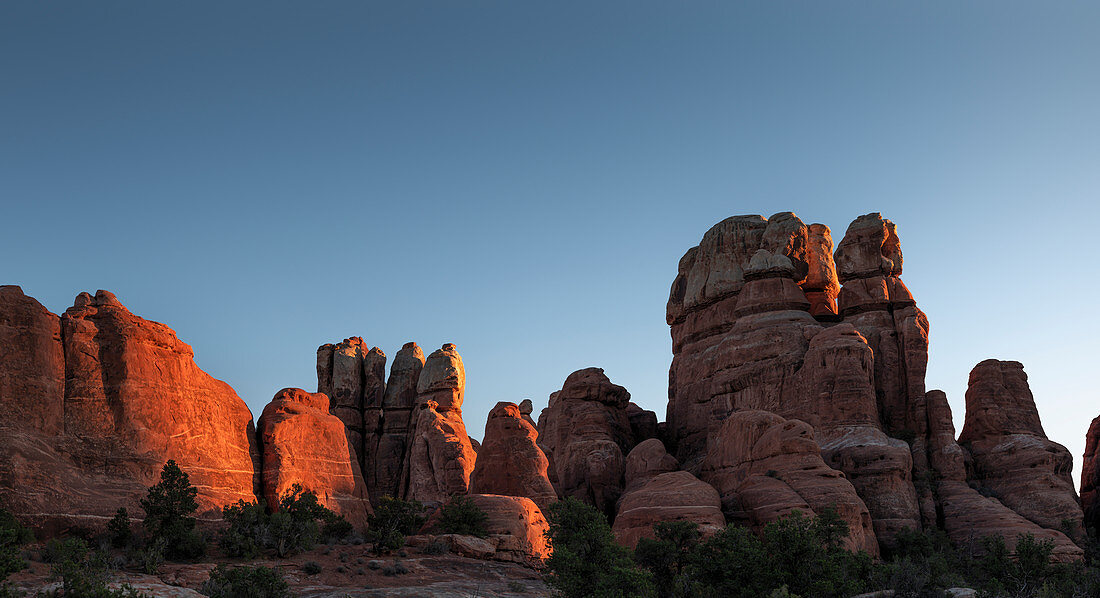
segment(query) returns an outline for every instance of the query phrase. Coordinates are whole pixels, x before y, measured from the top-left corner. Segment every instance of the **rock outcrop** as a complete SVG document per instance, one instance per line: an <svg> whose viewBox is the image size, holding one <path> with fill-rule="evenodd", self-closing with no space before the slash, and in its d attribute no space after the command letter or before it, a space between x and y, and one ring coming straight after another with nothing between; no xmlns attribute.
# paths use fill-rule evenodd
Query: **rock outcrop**
<svg viewBox="0 0 1100 598"><path fill-rule="evenodd" d="M361 337L350 337L337 344L324 344L317 349L318 392L329 396L331 413L340 419L345 425L349 449L362 471L372 472L376 470L375 456L381 432L381 417L383 397L385 390L385 372L386 356L379 347L368 348Z"/></svg>
<svg viewBox="0 0 1100 598"><path fill-rule="evenodd" d="M717 488L726 518L759 529L768 523L795 510L814 515L831 506L849 526L848 547L877 555L879 549L868 508L843 473L828 466L823 459L811 425L798 420L788 420L767 411L745 410L732 413L714 435L702 469L701 478Z"/></svg>
<svg viewBox="0 0 1100 598"><path fill-rule="evenodd" d="M587 368L570 374L561 389L550 396L548 407L540 414L538 429L540 445L556 469L551 479L560 497L573 496L595 506L610 517L614 516L616 504L622 492L625 456L633 447L631 427L627 411L630 395L622 386L613 384L600 368Z"/></svg>
<svg viewBox="0 0 1100 598"><path fill-rule="evenodd" d="M1085 522L1087 526L1095 530L1100 528L1100 415L1093 419L1087 433L1081 480L1081 502L1084 510Z"/></svg>
<svg viewBox="0 0 1100 598"><path fill-rule="evenodd" d="M550 526L538 506L528 498L522 497L485 494L470 494L469 499L487 515L486 528L489 534L488 540L493 543L495 551L493 558L539 566L543 560L550 556L551 549L545 534Z"/></svg>
<svg viewBox="0 0 1100 598"><path fill-rule="evenodd" d="M416 389L425 361L424 353L415 342L408 342L398 351L392 363L384 394L379 438L373 458L373 469L364 472L372 500L376 500L383 495L401 496L400 482L413 424L412 415L417 395Z"/></svg>
<svg viewBox="0 0 1100 598"><path fill-rule="evenodd" d="M1009 361L987 360L980 363L971 371L966 398L966 420L958 442L969 452L972 467L967 476L971 483L997 497L1000 502L1025 518L1047 529L1069 532L1075 538L1084 538L1083 515L1072 481L1072 457L1066 448L1048 439L1041 424L1022 364Z"/></svg>
<svg viewBox="0 0 1100 598"><path fill-rule="evenodd" d="M453 494L466 494L469 489L470 476L474 468L477 456L473 449L462 418L461 408L465 384L464 365L454 345L447 343L428 357L421 372L417 385L417 405L414 413L415 425L412 430L400 483L402 494L406 499L440 504Z"/></svg>
<svg viewBox="0 0 1100 598"><path fill-rule="evenodd" d="M273 508L298 483L304 490L313 492L323 505L342 515L355 527L361 529L365 527L371 507L359 465L349 450L344 421L329 412L329 399L324 393L311 393L295 388L287 388L278 392L262 413L258 423L263 459L262 477L263 497Z"/></svg>
<svg viewBox="0 0 1100 598"><path fill-rule="evenodd" d="M192 350L167 326L135 316L109 292L82 293L60 319L14 286L0 287L0 437L0 484L7 507L32 526L57 531L73 525L95 528L105 523L120 505L141 514L137 500L158 478L164 462L173 458L197 488L201 513L214 517L223 505L254 498L259 466L252 416L246 405L228 385L211 377L195 365Z"/></svg>
<svg viewBox="0 0 1100 598"><path fill-rule="evenodd" d="M631 548L642 538L653 538L653 525L665 521L689 521L697 523L702 534L708 536L724 528L725 521L718 492L710 485L701 481L688 472L678 471L675 459L666 453L659 439L649 439L635 447L627 457L626 474L626 490L620 499L612 530L618 542Z"/></svg>
<svg viewBox="0 0 1100 598"><path fill-rule="evenodd" d="M541 509L546 509L557 497L554 489L547 476L548 460L536 443L537 431L523 416L518 405L508 402L499 402L489 413L485 429L484 443L478 451L476 463L470 479L470 493L526 497L530 499Z"/></svg>

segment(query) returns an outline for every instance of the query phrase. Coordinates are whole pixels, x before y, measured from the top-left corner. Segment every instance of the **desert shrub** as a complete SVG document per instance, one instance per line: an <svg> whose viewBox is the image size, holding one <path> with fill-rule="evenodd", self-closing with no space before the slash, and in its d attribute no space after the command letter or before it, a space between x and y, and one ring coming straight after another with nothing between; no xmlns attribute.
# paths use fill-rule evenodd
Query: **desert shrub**
<svg viewBox="0 0 1100 598"><path fill-rule="evenodd" d="M654 527L654 538L641 538L636 546L634 558L637 563L652 573L659 596L672 596L682 593L680 586L686 582L683 576L684 570L689 563L690 558L700 539L699 527L697 523L689 521L658 522Z"/></svg>
<svg viewBox="0 0 1100 598"><path fill-rule="evenodd" d="M345 518L329 511L333 515L324 521L320 534L326 541L335 539L340 541L347 538L353 533L353 527ZM361 545L362 539L356 538Z"/></svg>
<svg viewBox="0 0 1100 598"><path fill-rule="evenodd" d="M321 573L323 569L321 565L315 561L308 561L302 564L302 571L307 575L315 575Z"/></svg>
<svg viewBox="0 0 1100 598"><path fill-rule="evenodd" d="M553 553L547 561L547 582L567 598L584 597L655 596L656 590L649 572L635 567L630 551L615 542L609 525L603 514L594 508L571 497L553 504L548 508L549 529L546 534L553 547Z"/></svg>
<svg viewBox="0 0 1100 598"><path fill-rule="evenodd" d="M230 568L220 563L210 574L209 579L202 584L201 593L214 598L290 598L291 593L288 585L276 569L262 566L253 567L241 566Z"/></svg>
<svg viewBox="0 0 1100 598"><path fill-rule="evenodd" d="M872 559L864 552L853 553L843 548L842 543L848 532L847 523L831 508L827 508L814 517L808 517L796 510L789 515L767 524L763 531L763 539L769 562L777 571L781 585L786 585L791 592L799 595L821 597L846 597L861 593L870 585L874 568Z"/></svg>
<svg viewBox="0 0 1100 598"><path fill-rule="evenodd" d="M23 560L20 547L25 544L34 540L34 535L29 529L21 525L15 517L8 511L0 509L0 583L12 573L22 570L27 564Z"/></svg>
<svg viewBox="0 0 1100 598"><path fill-rule="evenodd" d="M166 542L163 538L159 538L145 544L144 546L135 548L130 552L129 559L132 564L144 573L151 575L157 574L165 559L166 546Z"/></svg>
<svg viewBox="0 0 1100 598"><path fill-rule="evenodd" d="M691 596L705 596L709 593L734 598L748 598L768 595L769 591L780 586L778 573L769 561L763 542L747 528L731 524L698 545L688 557L687 585Z"/></svg>
<svg viewBox="0 0 1100 598"><path fill-rule="evenodd" d="M315 494L296 484L281 498L277 511L269 512L264 501L252 502L239 501L235 504L223 507L223 518L228 525L219 538L219 544L228 556L254 558L266 550L272 550L278 556L284 558L290 555L312 549L322 534L322 523L331 534L347 534L351 529L350 524L342 517L320 504Z"/></svg>
<svg viewBox="0 0 1100 598"><path fill-rule="evenodd" d="M473 500L466 496L460 495L455 495L441 508L439 521L435 527L443 533L469 535L484 538L488 536L487 524L489 516L475 504Z"/></svg>
<svg viewBox="0 0 1100 598"><path fill-rule="evenodd" d="M128 511L124 506L117 509L115 516L107 523L107 534L110 541L111 545L117 548L122 548L128 546L132 539L132 533Z"/></svg>
<svg viewBox="0 0 1100 598"><path fill-rule="evenodd" d="M52 540L48 546L52 560L51 575L53 579L61 582L61 588L44 594L49 597L86 598L137 598L145 596L126 586L116 590L107 589L108 558L104 552L94 552L89 549L86 541L81 538L69 538L61 540Z"/></svg>
<svg viewBox="0 0 1100 598"><path fill-rule="evenodd" d="M266 543L268 520L269 515L266 508L266 504L262 499L257 502L246 502L240 499L235 505L227 505L222 508L223 520L228 524L218 539L219 545L226 555L233 557L242 557L250 560L260 555Z"/></svg>
<svg viewBox="0 0 1100 598"><path fill-rule="evenodd" d="M159 482L150 488L140 502L146 514L143 525L150 540L164 539L168 557L189 559L202 555L205 551L205 541L196 529L196 519L192 516L198 508L196 488L190 484L188 474L182 471L173 460L168 460L162 470Z"/></svg>
<svg viewBox="0 0 1100 598"><path fill-rule="evenodd" d="M382 496L373 514L369 516L366 540L373 543L377 552L395 550L404 545L405 537L415 533L422 527L426 519L423 515L425 508L419 501L407 501L388 496Z"/></svg>

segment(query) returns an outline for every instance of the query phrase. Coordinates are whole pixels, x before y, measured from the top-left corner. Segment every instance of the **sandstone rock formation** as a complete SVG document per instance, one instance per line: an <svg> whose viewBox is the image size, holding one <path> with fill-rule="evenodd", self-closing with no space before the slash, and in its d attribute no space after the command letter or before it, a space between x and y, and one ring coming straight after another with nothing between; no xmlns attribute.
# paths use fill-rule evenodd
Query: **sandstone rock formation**
<svg viewBox="0 0 1100 598"><path fill-rule="evenodd" d="M1100 529L1100 415L1093 419L1087 433L1081 481L1081 500L1084 511L1086 526L1095 529Z"/></svg>
<svg viewBox="0 0 1100 598"><path fill-rule="evenodd" d="M259 464L251 412L228 385L209 376L194 364L192 348L179 340L169 327L134 316L110 292L82 293L60 319L15 286L0 287L0 438L0 484L7 507L33 526L55 531L71 525L98 528L120 505L141 514L137 499L158 479L162 465L173 458L199 490L200 512L215 516L223 505L254 498Z"/></svg>
<svg viewBox="0 0 1100 598"><path fill-rule="evenodd" d="M522 497L485 494L470 494L469 499L488 516L486 527L495 549L494 559L540 565L542 560L550 556L551 549L545 534L549 527L548 523L538 506L528 498Z"/></svg>
<svg viewBox="0 0 1100 598"><path fill-rule="evenodd" d="M877 555L879 550L869 511L854 487L841 472L825 465L811 425L798 420L787 420L773 413L756 410L743 410L731 414L714 435L700 477L717 489L727 518L758 528L797 509L807 513L819 513L832 506L849 525L848 547Z"/></svg>
<svg viewBox="0 0 1100 598"><path fill-rule="evenodd" d="M412 413L417 397L416 387L422 371L425 360L422 350L413 342L408 342L398 351L392 363L385 389L379 438L374 456L374 468L365 474L372 500L376 500L383 495L400 496L401 491L399 486L413 424Z"/></svg>
<svg viewBox="0 0 1100 598"><path fill-rule="evenodd" d="M710 535L726 527L718 492L710 485L701 481L688 472L676 470L678 465L673 457L667 453L658 439L649 439L635 447L626 458L626 490L619 501L612 531L619 543L634 548L640 538L653 538L653 525L663 521L691 521L699 524L700 531L705 535Z"/></svg>
<svg viewBox="0 0 1100 598"><path fill-rule="evenodd" d="M669 401L665 436L684 469L718 485L728 517L740 518L729 498L744 480L721 482L713 463L715 451L722 452L725 425L740 412L759 410L806 423L829 471L842 472L867 508L878 541L888 548L900 529L942 527L959 542L965 527L1008 536L1010 544L1020 531L1054 539L1061 559L1081 552L1051 524L1054 517L1080 522L1068 476L1068 456L1043 435L1028 392L1026 402L1035 424L1022 431L1003 426L968 399L967 421L984 422L993 429L962 434L974 457L956 442L945 397L925 390L929 324L901 279L903 257L895 225L877 213L860 216L849 226L832 256L830 230L822 225L805 226L793 214L783 213L766 220L758 216L737 216L718 223L682 259L670 292L666 318L671 327L674 357L669 376ZM1003 503L980 495L970 485L994 492L993 486L1012 487L1018 496ZM746 493L764 504L776 499L767 492L753 493L751 484ZM759 480L760 486L784 492L775 482Z"/></svg>
<svg viewBox="0 0 1100 598"><path fill-rule="evenodd" d="M966 420L958 441L970 453L972 468L967 478L982 489L988 489L1000 502L1025 518L1047 529L1070 532L1076 538L1084 538L1083 515L1071 478L1072 457L1065 447L1049 440L1043 430L1022 364L1008 361L987 360L978 364L971 372L966 398Z"/></svg>
<svg viewBox="0 0 1100 598"><path fill-rule="evenodd" d="M318 392L329 396L331 413L339 418L345 424L349 448L362 470L372 472L376 469L374 458L381 433L381 415L385 383L385 371L386 355L377 347L368 349L361 337L350 337L337 344L324 344L317 349Z"/></svg>
<svg viewBox="0 0 1100 598"><path fill-rule="evenodd" d="M269 505L277 506L283 496L289 493L294 484L300 484L304 490L312 491L323 505L342 515L355 527L361 529L365 527L371 507L358 463L349 452L345 426L341 419L329 413L329 399L324 393L311 393L295 388L287 388L278 392L262 413L258 425L262 450L263 466L262 470L263 496Z"/></svg>
<svg viewBox="0 0 1100 598"><path fill-rule="evenodd" d="M538 428L540 445L556 469L551 479L560 497L574 496L597 507L612 518L623 488L624 456L634 446L627 408L630 396L624 387L613 384L600 368L587 368L570 374L561 389L551 395L548 406L540 415Z"/></svg>
<svg viewBox="0 0 1100 598"><path fill-rule="evenodd" d="M477 455L473 449L464 424L461 411L465 382L464 365L454 345L448 343L427 358L417 383L417 405L414 413L415 425L412 430L399 486L405 499L442 503L452 494L466 494Z"/></svg>
<svg viewBox="0 0 1100 598"><path fill-rule="evenodd" d="M489 413L485 429L485 441L478 453L476 463L470 479L470 493L526 497L530 499L543 510L557 498L555 491L547 476L548 460L536 443L537 433L534 427L524 419L518 405L507 402L499 402Z"/></svg>

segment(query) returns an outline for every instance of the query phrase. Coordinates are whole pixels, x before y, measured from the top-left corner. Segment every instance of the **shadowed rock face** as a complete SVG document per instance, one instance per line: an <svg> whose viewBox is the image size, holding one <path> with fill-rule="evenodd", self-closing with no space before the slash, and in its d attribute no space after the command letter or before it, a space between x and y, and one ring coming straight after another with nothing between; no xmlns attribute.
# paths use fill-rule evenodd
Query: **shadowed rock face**
<svg viewBox="0 0 1100 598"><path fill-rule="evenodd" d="M507 402L500 402L490 411L485 428L484 442L478 452L476 463L470 479L470 493L527 497L543 510L556 500L556 493L547 476L548 460L536 444L537 434L535 429L523 416L518 405Z"/></svg>
<svg viewBox="0 0 1100 598"><path fill-rule="evenodd" d="M1055 540L1060 558L1072 558L1076 547L1049 525L1051 516L1081 521L1079 511L1075 513L1068 455L1043 435L1029 394L1022 408L999 413L968 400L967 428L962 435L975 454L973 460L955 440L946 400L925 390L929 324L901 279L903 257L895 225L876 213L860 216L849 226L833 254L831 233L822 225L805 226L791 213L771 217L737 216L718 223L681 259L665 315L674 341L665 438L684 469L710 481L718 479L712 455L723 450L723 427L740 412L763 411L806 423L827 468L844 474L868 510L877 540L889 548L900 529L944 526L957 539L959 526L952 516L991 533L1011 534L1024 529ZM1032 506L991 501L967 487L969 463L971 484L1003 485L1035 501ZM745 493L767 505L770 491L786 493L771 477ZM727 517L734 517L728 497L736 493L719 485ZM1018 418L1027 430L1006 428L998 418ZM1035 510L1051 512L1044 521ZM1016 471L1024 463L1030 472Z"/></svg>
<svg viewBox="0 0 1100 598"><path fill-rule="evenodd" d="M734 412L714 434L700 477L718 490L727 519L748 524L759 530L766 524L797 509L809 513L819 513L827 507L834 507L849 526L848 548L861 549L875 556L879 550L869 511L854 487L841 472L826 465L811 427L805 422L785 419L773 413L756 410Z"/></svg>
<svg viewBox="0 0 1100 598"><path fill-rule="evenodd" d="M573 372L566 380L562 389L552 394L548 406L539 417L539 443L556 469L551 478L560 497L572 496L595 506L610 517L614 516L616 504L622 492L625 455L633 446L631 426L627 410L630 396L624 387L613 384L600 368L589 368Z"/></svg>
<svg viewBox="0 0 1100 598"><path fill-rule="evenodd" d="M968 479L981 488L986 488L1005 505L1025 518L1047 529L1062 531L1067 529L1077 538L1083 537L1083 514L1071 479L1072 457L1065 447L1046 438L1022 364L1008 361L987 360L980 363L972 370L966 397L966 420L958 441L969 451L972 466Z"/></svg>
<svg viewBox="0 0 1100 598"><path fill-rule="evenodd" d="M1100 527L1100 476L1100 417L1096 417L1092 422L1087 433L1082 473L1081 488L1081 500L1084 511L1086 525L1095 529Z"/></svg>
<svg viewBox="0 0 1100 598"><path fill-rule="evenodd" d="M455 345L448 343L428 357L417 381L417 405L414 412L415 424L411 431L399 488L406 499L424 502L445 502L452 494L466 494L469 489L470 478L477 457L466 431L461 412L465 380L464 367Z"/></svg>
<svg viewBox="0 0 1100 598"><path fill-rule="evenodd" d="M0 287L0 429L0 483L8 508L32 525L56 531L71 525L98 527L121 505L141 514L137 500L157 479L166 460L174 459L199 490L200 511L214 516L224 504L254 499L259 465L251 412L228 385L209 376L195 365L191 347L177 339L171 328L133 315L110 292L80 293L74 305L59 319L15 286Z"/></svg>
<svg viewBox="0 0 1100 598"><path fill-rule="evenodd" d="M648 439L635 447L629 454L626 461L626 488L618 504L613 531L618 542L633 548L641 538L653 538L653 525L663 521L691 521L699 524L701 533L707 537L725 527L725 518L722 513L719 495L715 488L684 471L677 471L678 465L673 457L667 453L659 439Z"/></svg>
<svg viewBox="0 0 1100 598"><path fill-rule="evenodd" d="M331 413L340 419L345 426L350 454L363 471L374 472L376 468L375 457L381 431L382 403L385 390L385 371L386 355L377 347L368 349L361 337L350 337L337 344L326 344L319 347L317 353L318 392L329 396Z"/></svg>
<svg viewBox="0 0 1100 598"><path fill-rule="evenodd" d="M258 423L263 457L263 496L269 505L275 506L297 484L314 493L323 505L342 515L359 530L365 527L371 508L359 466L349 453L344 424L338 417L329 413L329 398L323 393L310 393L294 387L280 390L264 410Z"/></svg>

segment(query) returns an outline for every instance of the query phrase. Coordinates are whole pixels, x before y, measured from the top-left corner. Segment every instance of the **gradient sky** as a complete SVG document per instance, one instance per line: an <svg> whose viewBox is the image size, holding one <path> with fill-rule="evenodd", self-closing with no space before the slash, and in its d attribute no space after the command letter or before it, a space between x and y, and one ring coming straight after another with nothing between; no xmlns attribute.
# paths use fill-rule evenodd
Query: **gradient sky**
<svg viewBox="0 0 1100 598"><path fill-rule="evenodd" d="M946 390L961 429L967 373L989 356L1024 362L1048 436L1070 448L1079 470L1086 428L1097 413L1098 279L1095 230L1100 214L1100 5L1094 3L900 2L396 2L32 2L0 3L0 284L17 284L58 314L83 290L111 289L136 315L168 324L195 349L198 365L233 386L257 415L279 388L316 388L315 348L354 334L392 355L409 339L429 351L455 341L468 371L464 416L472 436L481 437L486 413L497 401L533 398L537 412L572 370L597 365L663 420L672 347L663 311L679 258L713 224L730 215L787 211L831 227L836 242L854 217L877 210L897 223L905 258L904 279L932 323L928 387Z"/></svg>

